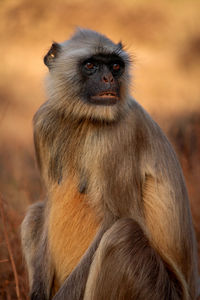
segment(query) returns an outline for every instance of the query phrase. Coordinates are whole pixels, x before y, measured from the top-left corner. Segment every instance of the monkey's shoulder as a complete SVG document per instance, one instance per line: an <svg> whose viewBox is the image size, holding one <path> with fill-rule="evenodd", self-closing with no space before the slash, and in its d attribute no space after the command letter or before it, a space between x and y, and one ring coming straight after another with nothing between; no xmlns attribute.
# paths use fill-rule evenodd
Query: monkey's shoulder
<svg viewBox="0 0 200 300"><path fill-rule="evenodd" d="M173 173L169 170L174 170L174 176L182 177L182 173L178 159L172 145L171 144L166 135L159 125L157 123L144 108L133 99L132 100L132 105L130 110L129 121L133 120L133 125L129 128L136 133L134 133L134 140L137 145L137 149L139 150L141 159L143 163L147 165L151 164L152 169L153 169L159 174L163 173L164 168L166 172L165 176L166 175L171 177L170 173ZM148 163L145 162L148 161Z"/></svg>
<svg viewBox="0 0 200 300"><path fill-rule="evenodd" d="M147 143L151 143L153 139L155 139L153 142L157 141L166 142L167 140L166 136L163 131L160 127L147 111L134 99L132 98L131 97L128 103L128 111L126 123L127 123L129 130L133 132L138 136L145 138L146 145L147 147Z"/></svg>

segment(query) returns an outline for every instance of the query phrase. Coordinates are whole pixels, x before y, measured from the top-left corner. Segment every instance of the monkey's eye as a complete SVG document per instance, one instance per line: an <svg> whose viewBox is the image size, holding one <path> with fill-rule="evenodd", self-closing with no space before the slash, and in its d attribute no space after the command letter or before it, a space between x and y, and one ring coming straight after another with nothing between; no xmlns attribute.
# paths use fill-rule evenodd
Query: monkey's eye
<svg viewBox="0 0 200 300"><path fill-rule="evenodd" d="M95 72L97 68L97 63L96 65L93 61L89 60L89 61L84 62L83 67L84 71L86 74L87 75L92 75L94 72L95 74Z"/></svg>
<svg viewBox="0 0 200 300"><path fill-rule="evenodd" d="M115 61L117 62L113 62L110 67L110 69L113 75L120 76L122 74L124 67L123 69L123 64L121 62Z"/></svg>
<svg viewBox="0 0 200 300"><path fill-rule="evenodd" d="M95 65L91 62L86 62L85 67L89 70L90 70L94 69Z"/></svg>
<svg viewBox="0 0 200 300"><path fill-rule="evenodd" d="M116 63L115 62L112 66L112 69L115 71L119 71L120 69L120 64Z"/></svg>

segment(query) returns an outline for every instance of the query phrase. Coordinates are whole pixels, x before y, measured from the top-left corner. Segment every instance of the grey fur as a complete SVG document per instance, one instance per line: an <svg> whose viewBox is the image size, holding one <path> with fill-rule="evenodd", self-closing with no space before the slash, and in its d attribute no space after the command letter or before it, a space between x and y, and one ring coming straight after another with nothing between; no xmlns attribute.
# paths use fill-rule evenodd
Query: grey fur
<svg viewBox="0 0 200 300"><path fill-rule="evenodd" d="M48 213L51 208L51 193L59 185L63 187L69 176L78 178L77 190L87 195L87 204L92 207L103 228L70 276L65 281L53 299L87 300L122 299L185 299L196 299L197 258L195 241L187 193L181 169L174 152L171 146L159 127L136 101L129 94L130 74L130 58L120 44L115 44L104 36L94 31L79 29L69 41L60 44L59 52L51 62L50 72L47 81L48 101L43 104L34 117L34 135L36 152L40 170L48 191L49 199L45 204L45 222L38 205L32 208L26 217L22 227L23 246L31 278L36 278L37 274L41 274L31 286L33 295L31 299L50 299L54 273L51 258L51 251L48 247L47 231L48 225ZM120 80L121 92L120 102L113 106L100 107L84 102L81 98L81 82L77 62L96 53L110 54L115 52L125 61L125 71ZM161 242L152 228L156 225L151 219L151 210L165 217L158 223L156 230L161 231L160 237L165 243ZM152 260L147 269L145 256L141 249L145 249ZM146 279L146 273L151 274L151 268L158 283ZM115 286L112 287L112 276L107 277L107 273L116 272ZM129 265L130 270L118 276ZM38 220L37 226L34 225L34 214ZM38 259L38 266L30 263ZM106 290L101 291L106 280ZM138 259L140 268L134 265ZM36 298L37 290L42 298ZM120 247L118 239L124 240ZM105 259L110 254L110 261ZM137 253L132 258L132 252Z"/></svg>

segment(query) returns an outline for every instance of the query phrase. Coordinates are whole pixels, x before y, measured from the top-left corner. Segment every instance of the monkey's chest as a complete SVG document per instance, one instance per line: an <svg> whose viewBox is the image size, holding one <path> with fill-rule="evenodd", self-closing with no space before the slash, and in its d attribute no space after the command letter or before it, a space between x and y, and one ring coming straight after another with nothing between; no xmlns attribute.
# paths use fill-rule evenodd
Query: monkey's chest
<svg viewBox="0 0 200 300"><path fill-rule="evenodd" d="M93 240L98 228L98 221L95 213L87 203L86 196L79 193L77 189L77 185L73 181L69 181L65 188L61 187L52 195L52 204L50 212L49 231L49 247L55 274L56 280L60 286L65 279L72 271L78 263L85 252Z"/></svg>

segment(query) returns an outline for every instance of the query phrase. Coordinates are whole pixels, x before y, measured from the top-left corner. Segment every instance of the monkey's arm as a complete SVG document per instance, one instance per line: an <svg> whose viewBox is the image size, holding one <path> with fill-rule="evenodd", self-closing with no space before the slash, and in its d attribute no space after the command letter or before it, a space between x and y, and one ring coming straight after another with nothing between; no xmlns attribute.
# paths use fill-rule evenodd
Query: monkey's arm
<svg viewBox="0 0 200 300"><path fill-rule="evenodd" d="M148 235L150 242L159 254L163 260L176 274L176 278L184 289L189 291L192 296L191 298L195 299L195 283L197 259L196 254L196 248L192 220L187 192L182 172L181 167L173 150L170 144L158 126L154 123L147 120L148 127L151 131L149 136L146 150L141 153L141 172L143 180L142 191L143 210L146 227L148 231Z"/></svg>
<svg viewBox="0 0 200 300"><path fill-rule="evenodd" d="M188 292L193 295L192 299L195 299L195 276L196 268L195 264L196 256L194 237L188 200L186 191L180 173L176 172L177 180L174 177L174 182L170 182L167 178L156 178L156 176L150 175L146 176L146 181L143 188L143 199L145 220L148 232L150 242L155 250L157 251L164 262L174 273L175 279L171 278L171 280L176 280L182 288L184 297L180 299L189 299Z"/></svg>
<svg viewBox="0 0 200 300"><path fill-rule="evenodd" d="M83 299L86 284L90 268L93 258L95 252L98 247L99 244L103 235L107 229L109 227L105 226L100 229L95 238L93 242L84 255L80 262L68 277L62 286L53 298L53 300L79 300Z"/></svg>

